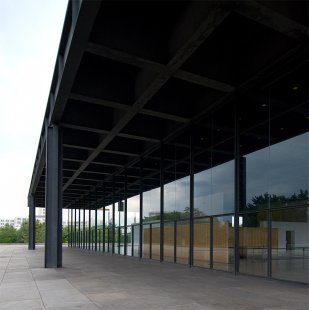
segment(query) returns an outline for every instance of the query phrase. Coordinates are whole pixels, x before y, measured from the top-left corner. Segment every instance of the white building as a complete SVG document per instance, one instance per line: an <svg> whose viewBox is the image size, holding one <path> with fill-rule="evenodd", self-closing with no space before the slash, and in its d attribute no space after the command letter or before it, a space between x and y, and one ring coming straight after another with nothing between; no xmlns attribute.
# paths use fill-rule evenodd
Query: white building
<svg viewBox="0 0 309 310"><path fill-rule="evenodd" d="M37 219L40 223L44 223L45 221L45 208L36 208L36 221Z"/></svg>
<svg viewBox="0 0 309 310"><path fill-rule="evenodd" d="M19 229L20 228L23 221L28 219L20 217L15 217L14 219L0 218L0 228L1 228L8 224L9 225L13 226L15 229Z"/></svg>

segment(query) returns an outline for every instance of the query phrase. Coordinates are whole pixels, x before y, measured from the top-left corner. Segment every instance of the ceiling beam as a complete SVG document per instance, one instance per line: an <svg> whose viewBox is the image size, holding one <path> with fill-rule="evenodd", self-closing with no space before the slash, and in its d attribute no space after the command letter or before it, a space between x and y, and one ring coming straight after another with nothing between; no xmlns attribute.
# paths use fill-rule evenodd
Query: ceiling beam
<svg viewBox="0 0 309 310"><path fill-rule="evenodd" d="M89 127L85 126L75 125L66 123L62 123L59 125L63 128L66 128L95 133L107 135L111 133L113 132L111 131L94 128ZM122 133L117 133L117 136L131 139L150 142L156 143L160 141L159 139L137 135Z"/></svg>
<svg viewBox="0 0 309 310"><path fill-rule="evenodd" d="M262 4L262 2L251 1L239 1L237 6L235 6L235 11L240 14L261 24L265 26L292 38L301 40L308 39L309 35L309 29L303 25L293 20L288 18L273 10ZM295 1L294 5L296 6L299 4Z"/></svg>
<svg viewBox="0 0 309 310"><path fill-rule="evenodd" d="M160 72L168 71L168 67L162 64L127 53L126 52L113 49L92 42L88 42L87 51L93 54L101 56L110 59L114 60L148 70L159 73ZM225 83L209 78L198 75L179 69L174 73L174 77L183 80L210 88L218 90L224 92L229 92L233 91L235 87ZM140 112L143 113L143 110Z"/></svg>
<svg viewBox="0 0 309 310"><path fill-rule="evenodd" d="M210 12L193 34L187 41L187 42L180 47L166 66L165 70L157 75L154 79L126 113L113 128L112 132L105 138L101 142L74 174L63 186L63 190L66 190L68 187L86 168L107 146L115 137L129 122L146 104L161 88L196 50L213 32L225 19L229 15L229 11L227 11L220 6L220 2L213 7L214 3L209 3Z"/></svg>

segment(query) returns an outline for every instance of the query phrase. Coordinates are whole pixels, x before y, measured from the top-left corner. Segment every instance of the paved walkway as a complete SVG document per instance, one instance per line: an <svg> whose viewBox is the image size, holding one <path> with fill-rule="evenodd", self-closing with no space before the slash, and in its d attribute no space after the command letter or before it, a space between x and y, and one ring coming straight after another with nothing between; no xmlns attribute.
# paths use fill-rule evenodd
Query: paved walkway
<svg viewBox="0 0 309 310"><path fill-rule="evenodd" d="M36 251L28 251L25 245L0 245L0 309L88 309L128 309L141 310L164 309L170 310L229 309L254 309L284 309L288 310L295 309L309 310L308 286L300 284L291 283L246 276L235 276L228 273L184 266L139 259L99 253L83 250L64 247L63 268L55 269L43 269L44 249L41 245Z"/></svg>

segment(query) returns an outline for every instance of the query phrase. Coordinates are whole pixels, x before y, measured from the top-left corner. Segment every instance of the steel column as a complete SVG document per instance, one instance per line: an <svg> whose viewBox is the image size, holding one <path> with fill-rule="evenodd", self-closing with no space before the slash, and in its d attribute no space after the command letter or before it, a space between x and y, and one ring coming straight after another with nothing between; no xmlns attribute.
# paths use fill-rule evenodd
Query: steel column
<svg viewBox="0 0 309 310"><path fill-rule="evenodd" d="M160 261L162 262L164 258L164 156L164 152L163 145L161 145L160 150Z"/></svg>
<svg viewBox="0 0 309 310"><path fill-rule="evenodd" d="M87 239L88 243L88 247L87 247L89 251L91 248L91 209L89 209L88 212L88 241Z"/></svg>
<svg viewBox="0 0 309 310"><path fill-rule="evenodd" d="M106 228L105 220L106 222L105 215L105 205L103 208L103 231L102 235L103 249L102 249L104 253L105 251L105 242L106 236L105 232Z"/></svg>
<svg viewBox="0 0 309 310"><path fill-rule="evenodd" d="M112 254L116 253L115 252L115 210L114 193L114 182L113 180L112 191L112 202L113 200L112 207Z"/></svg>
<svg viewBox="0 0 309 310"><path fill-rule="evenodd" d="M125 201L124 202L124 255L127 255L127 174L125 173L124 197Z"/></svg>
<svg viewBox="0 0 309 310"><path fill-rule="evenodd" d="M140 175L140 220L139 218L140 222L139 227L140 227L139 234L139 257L142 258L143 239L143 171L142 160L141 158Z"/></svg>
<svg viewBox="0 0 309 310"><path fill-rule="evenodd" d="M192 140L192 133L191 131L190 138L190 207L189 230L190 228L189 235L189 240L190 238L189 245L189 266L193 266L193 259L194 235L194 148Z"/></svg>
<svg viewBox="0 0 309 310"><path fill-rule="evenodd" d="M29 216L29 238L28 249L31 250L35 250L35 225L36 221L35 210L35 199L34 195L30 195L28 198Z"/></svg>
<svg viewBox="0 0 309 310"><path fill-rule="evenodd" d="M97 207L95 210L95 231L94 235L95 241L95 251L97 251Z"/></svg>
<svg viewBox="0 0 309 310"><path fill-rule="evenodd" d="M77 218L77 210L75 207L74 212L74 247L76 247L77 243L77 220L76 222Z"/></svg>
<svg viewBox="0 0 309 310"><path fill-rule="evenodd" d="M240 203L242 195L241 192L242 188L241 184L242 182L240 173L241 169L241 165L240 142L240 129L238 109L237 105L235 105L234 120L235 127L234 146L234 157L235 163L234 167L235 171L235 190L234 194L235 198L234 203L234 271L236 275L239 271L239 211Z"/></svg>
<svg viewBox="0 0 309 310"><path fill-rule="evenodd" d="M85 213L85 207L84 205L83 214L83 249L85 249L86 245L85 246L86 236L86 226L85 221L86 221L85 217L86 213L85 215L86 211Z"/></svg>
<svg viewBox="0 0 309 310"><path fill-rule="evenodd" d="M78 228L79 233L77 234L79 235L78 242L79 248L81 248L81 227L80 223L81 225L80 220L80 214L81 216L80 208L80 204L79 206L79 210L78 208L79 212L79 215Z"/></svg>
<svg viewBox="0 0 309 310"><path fill-rule="evenodd" d="M70 236L71 234L70 242L70 246L73 247L74 240L73 227L73 209L71 209L71 216L70 231Z"/></svg>
<svg viewBox="0 0 309 310"><path fill-rule="evenodd" d="M272 213L270 209L267 211L268 215L268 246L267 271L267 275L270 279L272 276Z"/></svg>
<svg viewBox="0 0 309 310"><path fill-rule="evenodd" d="M70 231L70 209L66 209L68 210L68 220L67 224L68 228L68 248L70 245L70 238L71 240Z"/></svg>
<svg viewBox="0 0 309 310"><path fill-rule="evenodd" d="M175 219L173 223L174 233L174 256L173 260L175 264L177 260L177 222Z"/></svg>
<svg viewBox="0 0 309 310"><path fill-rule="evenodd" d="M45 268L54 268L62 266L62 142L60 130L57 125L51 125L46 128L47 133L46 164L46 179L45 183L46 189L46 195L45 199L46 209L46 220L45 243Z"/></svg>

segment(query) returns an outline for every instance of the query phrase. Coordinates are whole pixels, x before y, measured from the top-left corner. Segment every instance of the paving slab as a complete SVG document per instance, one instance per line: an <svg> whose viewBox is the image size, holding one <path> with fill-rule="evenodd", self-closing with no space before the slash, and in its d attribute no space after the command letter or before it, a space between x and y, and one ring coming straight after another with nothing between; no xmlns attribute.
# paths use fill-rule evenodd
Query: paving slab
<svg viewBox="0 0 309 310"><path fill-rule="evenodd" d="M0 271L0 309L47 309L51 310L68 309L140 310L198 310L202 309L211 310L309 310L309 285L241 275L236 276L230 273L200 268L190 268L184 265L180 265L130 257L126 257L73 248L63 247L63 268L53 268L47 269L43 268L44 256L44 247L39 245L35 251L29 251L25 245L0 245L0 263L2 267Z"/></svg>

